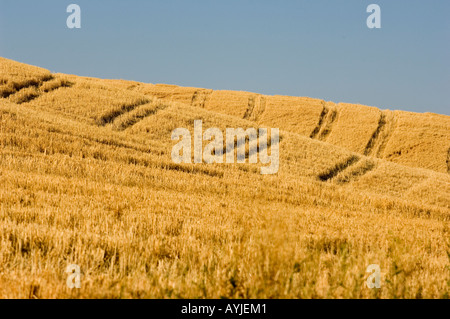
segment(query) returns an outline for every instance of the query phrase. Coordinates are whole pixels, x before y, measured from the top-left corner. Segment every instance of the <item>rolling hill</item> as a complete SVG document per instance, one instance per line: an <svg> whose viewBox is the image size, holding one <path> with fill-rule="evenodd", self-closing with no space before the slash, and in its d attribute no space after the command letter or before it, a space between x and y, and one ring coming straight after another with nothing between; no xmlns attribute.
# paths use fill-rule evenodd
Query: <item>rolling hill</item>
<svg viewBox="0 0 450 319"><path fill-rule="evenodd" d="M270 96L246 92L220 91L118 80L107 80L52 73L44 69L0 58L0 297L25 298L412 298L450 298L450 116L383 110L368 106L337 103L304 97ZM201 119L204 127L280 128L280 168L276 175L261 175L258 164L177 164L171 160L171 131L182 126L193 132L194 120ZM371 290L365 286L366 270L370 264L379 264L382 270L382 288ZM70 264L78 264L82 270L82 289L67 289L65 268Z"/></svg>

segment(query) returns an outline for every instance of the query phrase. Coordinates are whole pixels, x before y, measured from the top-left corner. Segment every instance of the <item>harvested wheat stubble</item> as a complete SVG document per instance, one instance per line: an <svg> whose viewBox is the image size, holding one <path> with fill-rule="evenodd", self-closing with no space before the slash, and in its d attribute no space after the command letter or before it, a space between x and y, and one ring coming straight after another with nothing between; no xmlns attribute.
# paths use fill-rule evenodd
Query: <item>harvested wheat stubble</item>
<svg viewBox="0 0 450 319"><path fill-rule="evenodd" d="M243 92L213 92L200 89L122 81L94 79L65 75L51 75L48 71L0 58L2 70L0 85L27 80L40 92L38 97L20 104L10 96L0 98L0 298L450 298L450 260L450 176L447 172L449 153L449 120L446 116L382 111L362 106L340 105L310 98L273 97ZM174 164L171 159L171 132L179 126L193 130L194 121L200 119L205 127L280 128L280 166L278 174L269 177L259 174L260 164ZM367 265L378 263L382 270L382 289L371 290L365 286ZM65 268L70 264L78 264L84 274L81 289L67 289ZM380 126L382 113L386 123Z"/></svg>

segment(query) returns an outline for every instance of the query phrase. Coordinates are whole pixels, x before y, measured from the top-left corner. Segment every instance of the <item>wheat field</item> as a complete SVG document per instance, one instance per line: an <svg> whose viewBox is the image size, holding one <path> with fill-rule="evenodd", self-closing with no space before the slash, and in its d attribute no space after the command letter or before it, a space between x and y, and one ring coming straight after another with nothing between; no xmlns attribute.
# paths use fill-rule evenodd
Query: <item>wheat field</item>
<svg viewBox="0 0 450 319"><path fill-rule="evenodd" d="M449 299L450 292L450 117L436 114L421 114L300 97L270 96L247 92L221 91L117 80L105 80L53 73L0 57L0 298L440 298ZM175 128L184 127L193 130L194 120L203 120L203 127L280 128L280 166L277 175L260 175L260 164L174 164L171 158L172 141L170 135ZM82 272L80 289L68 289L66 267L71 264L79 265ZM381 289L368 289L366 267L377 263L381 269Z"/></svg>

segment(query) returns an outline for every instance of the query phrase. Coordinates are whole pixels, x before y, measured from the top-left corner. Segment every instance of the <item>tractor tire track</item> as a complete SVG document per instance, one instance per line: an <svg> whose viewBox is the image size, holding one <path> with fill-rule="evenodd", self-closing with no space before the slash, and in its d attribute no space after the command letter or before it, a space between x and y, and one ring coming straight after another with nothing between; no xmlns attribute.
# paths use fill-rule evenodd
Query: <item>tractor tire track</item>
<svg viewBox="0 0 450 319"><path fill-rule="evenodd" d="M169 102L164 104L160 104L153 106L150 104L144 104L130 112L126 113L119 117L114 120L113 125L113 129L117 131L122 131L133 126L139 122L150 116L154 115L159 112L169 107L170 106Z"/></svg>
<svg viewBox="0 0 450 319"><path fill-rule="evenodd" d="M138 107L151 102L152 101L146 98L144 98L132 104L124 104L115 109L111 110L99 117L96 121L96 123L100 126L105 126L115 121L116 119L124 114L132 111Z"/></svg>
<svg viewBox="0 0 450 319"><path fill-rule="evenodd" d="M365 148L364 153L367 156L371 154L373 149L374 149L375 145L378 141L378 139L385 128L387 122L386 121L386 114L382 112L381 111L380 117L377 128L376 129L369 140Z"/></svg>
<svg viewBox="0 0 450 319"><path fill-rule="evenodd" d="M359 167L354 167L346 174L337 177L336 182L339 184L345 184L356 181L361 177L365 175L369 172L373 170L376 166L375 162L371 160L366 160L360 165L354 165Z"/></svg>
<svg viewBox="0 0 450 319"><path fill-rule="evenodd" d="M71 87L74 83L56 78L52 75L51 75L38 80L34 79L20 85L14 86L15 90L14 92L10 92L5 96L8 98L14 103L19 104L27 103L41 96L46 93L48 93L61 87ZM53 82L57 85L51 85L47 87L45 85Z"/></svg>
<svg viewBox="0 0 450 319"><path fill-rule="evenodd" d="M324 141L325 141L331 132L332 130L332 128L337 119L338 115L336 108L328 111L328 114L325 121L325 125L323 125L322 129L318 137L319 140Z"/></svg>
<svg viewBox="0 0 450 319"><path fill-rule="evenodd" d="M244 142L245 148L245 159L248 160L250 156L255 154L250 150L252 150L258 155L260 151L264 151L266 150L271 152L271 147L274 145L280 145L284 137L280 134L278 137L278 141L272 144L272 140L271 135L267 134L259 135L259 130L260 129L256 128L257 136L255 140L250 141L247 135ZM224 142L222 152L223 155L228 155L232 150L235 154L239 147L237 137L233 142L227 144L225 140ZM260 143L264 140L264 144Z"/></svg>
<svg viewBox="0 0 450 319"><path fill-rule="evenodd" d="M256 101L256 97L254 96L248 98L248 105L245 113L243 117L243 119L250 120L250 118L253 113L254 107L255 109Z"/></svg>
<svg viewBox="0 0 450 319"><path fill-rule="evenodd" d="M8 97L17 93L24 89L26 89L31 87L35 87L36 89L44 83L54 79L53 75L49 74L49 75L42 76L37 78L28 79L24 81L20 82L13 82L15 81L8 82L7 80L2 82L2 87L0 87L0 97L3 98L8 98Z"/></svg>
<svg viewBox="0 0 450 319"><path fill-rule="evenodd" d="M196 107L205 108L207 98L212 94L213 90L198 90L196 91L195 91L191 99L191 106Z"/></svg>
<svg viewBox="0 0 450 319"><path fill-rule="evenodd" d="M390 139L391 139L392 135L396 128L397 124L397 119L394 112L389 111L388 113L386 110L386 117L387 123L385 132L384 136L376 153L376 157L380 158L384 158L384 152Z"/></svg>
<svg viewBox="0 0 450 319"><path fill-rule="evenodd" d="M323 101L322 103L323 107L322 111L319 117L319 120L317 125L314 129L312 133L310 134L310 138L314 139L315 138L316 138L320 131L322 127L324 121L329 111L327 107L325 106L325 102Z"/></svg>
<svg viewBox="0 0 450 319"><path fill-rule="evenodd" d="M325 182L333 178L339 174L341 172L345 170L349 167L357 163L360 159L357 155L352 155L344 161L337 164L323 173L319 175L318 174L318 179L323 182Z"/></svg>
<svg viewBox="0 0 450 319"><path fill-rule="evenodd" d="M249 97L248 101L248 105L245 113L243 117L243 119L249 120L257 122L265 111L266 107L266 99L264 96L260 95L257 95Z"/></svg>
<svg viewBox="0 0 450 319"><path fill-rule="evenodd" d="M396 121L395 114L390 111L381 111L380 117L377 128L372 135L366 146L363 154L367 156L371 155L379 158L383 158L384 151L391 137L396 125Z"/></svg>
<svg viewBox="0 0 450 319"><path fill-rule="evenodd" d="M256 108L254 111L252 119L253 121L258 122L264 113L266 109L266 98L263 96L259 96L259 102L256 106Z"/></svg>

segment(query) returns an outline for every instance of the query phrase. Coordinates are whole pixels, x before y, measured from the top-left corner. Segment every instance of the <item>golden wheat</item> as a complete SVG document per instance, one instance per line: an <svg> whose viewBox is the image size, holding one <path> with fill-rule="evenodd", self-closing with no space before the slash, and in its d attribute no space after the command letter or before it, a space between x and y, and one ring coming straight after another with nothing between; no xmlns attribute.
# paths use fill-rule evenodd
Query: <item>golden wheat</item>
<svg viewBox="0 0 450 319"><path fill-rule="evenodd" d="M101 80L54 74L1 58L3 93L0 103L0 298L450 298L450 178L442 165L442 153L448 145L449 117L395 112L395 124L391 113L361 106L356 107L306 98L270 97L250 93L203 90L123 81ZM281 127L279 174L261 176L257 164L179 165L172 163L170 134L177 126L192 129L196 119L202 119L204 127ZM382 288L372 290L366 287L366 267L378 263L382 270ZM82 271L82 289L67 288L65 270L68 264L78 264ZM402 157L389 158L395 163L381 159L401 149ZM387 121L380 128L382 113ZM389 141L378 139L389 134ZM403 156L404 148L412 149Z"/></svg>

